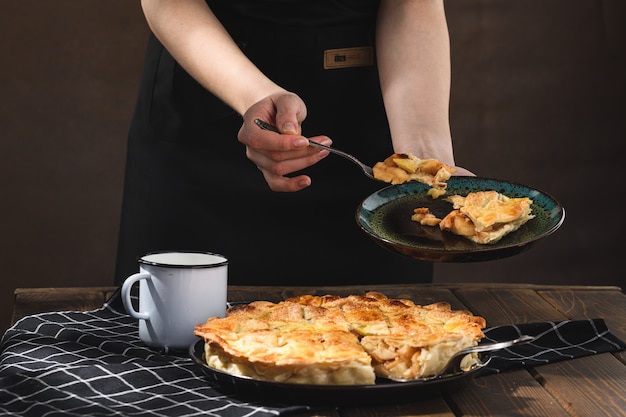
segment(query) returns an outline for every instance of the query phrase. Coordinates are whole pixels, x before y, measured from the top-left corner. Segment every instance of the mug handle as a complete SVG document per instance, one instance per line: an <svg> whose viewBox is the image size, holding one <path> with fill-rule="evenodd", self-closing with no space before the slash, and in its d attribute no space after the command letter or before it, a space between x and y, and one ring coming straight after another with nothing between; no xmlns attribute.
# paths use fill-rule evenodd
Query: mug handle
<svg viewBox="0 0 626 417"><path fill-rule="evenodd" d="M138 319L149 320L149 314L145 312L139 312L135 310L132 304L130 292L133 285L136 282L143 279L150 279L150 274L146 273L137 273L128 277L124 282L121 289L121 296L124 307L131 317Z"/></svg>

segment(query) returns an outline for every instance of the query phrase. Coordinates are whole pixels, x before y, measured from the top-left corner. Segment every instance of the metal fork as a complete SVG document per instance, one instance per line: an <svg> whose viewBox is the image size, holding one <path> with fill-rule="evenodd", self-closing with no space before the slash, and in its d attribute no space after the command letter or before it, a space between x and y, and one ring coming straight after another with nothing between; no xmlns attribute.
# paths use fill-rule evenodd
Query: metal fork
<svg viewBox="0 0 626 417"><path fill-rule="evenodd" d="M347 153L328 146L323 145L319 143L309 140L309 145L312 146L327 150L332 153L339 155L351 161L360 167L364 174L368 177L372 179L376 179L373 174L373 171L371 167L363 163L358 159L352 155ZM278 129L274 126L259 119L254 119L255 123L262 129L275 132L280 133Z"/></svg>

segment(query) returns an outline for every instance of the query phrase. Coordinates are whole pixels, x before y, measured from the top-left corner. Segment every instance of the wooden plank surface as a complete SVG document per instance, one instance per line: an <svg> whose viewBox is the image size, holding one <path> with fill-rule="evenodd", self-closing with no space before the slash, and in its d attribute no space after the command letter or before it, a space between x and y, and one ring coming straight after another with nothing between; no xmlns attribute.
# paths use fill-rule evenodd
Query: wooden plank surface
<svg viewBox="0 0 626 417"><path fill-rule="evenodd" d="M500 415L515 416L544 416L548 415L556 417L569 415L539 383L525 369L509 371L504 374L492 375L476 378L467 387L450 397L460 414L466 416ZM470 311L485 318L488 326L492 326L553 320L561 320L565 317L548 304L533 289L523 288L492 288L465 287L455 290L454 294L460 298Z"/></svg>
<svg viewBox="0 0 626 417"><path fill-rule="evenodd" d="M598 318L602 318L607 324L612 333L623 340L626 340L626 317L623 315L626 310L626 296L622 291L580 290L573 290L564 289L560 290L542 290L537 292L558 310L567 317L571 319Z"/></svg>
<svg viewBox="0 0 626 417"><path fill-rule="evenodd" d="M326 408L328 409L307 412L297 413L292 416L294 417L340 417L341 415L338 409Z"/></svg>
<svg viewBox="0 0 626 417"><path fill-rule="evenodd" d="M472 379L461 389L425 400L375 407L342 407L297 414L301 417L324 417L477 416L505 415L510 416L588 416L593 417L601 415L626 416L626 367L623 354L603 354L559 362L530 369L519 369ZM309 294L323 295L328 294L347 295L369 291L379 291L393 298L409 298L421 305L444 301L450 303L454 309L467 309L486 318L488 326L545 321L558 321L567 319L604 318L611 332L623 340L626 336L626 321L624 317L626 297L619 287L560 287L517 284L460 284L456 285L407 285L355 287L231 287L229 301L247 302L257 300L279 301L294 295ZM71 310L82 311L100 307L116 288L104 287L100 288L30 289L17 289L15 295L14 318L45 311Z"/></svg>
<svg viewBox="0 0 626 417"><path fill-rule="evenodd" d="M464 288L454 292L469 306L470 310L485 317L489 326L544 321L605 317L611 322L620 321L623 326L623 313L626 309L622 302L624 294L617 290L590 290L574 289L537 291L529 289L492 288L488 289ZM502 398L502 402L512 409L509 415L543 415L558 416L560 409L577 416L619 415L612 402L600 404L593 394L585 396L578 395L578 391L586 389L590 386L603 385L603 389L598 391L600 396L612 391L605 383L626 372L626 368L611 355L596 355L593 360L597 370L582 366L586 363L585 358L546 365L539 368L536 374L530 374L522 369L515 377L522 386L527 388L540 383L545 386L538 391L532 393L531 397L538 400L541 395L545 399L535 402L542 407L551 404L556 408L548 410L522 407L516 401L515 391ZM464 397L458 406L468 415L488 415L499 403L493 404L473 401ZM600 370L607 371L613 365L615 373L606 379L599 375ZM496 384L497 378L490 376L476 380L489 384ZM564 372L571 369L572 363L579 363L581 368L576 372ZM511 383L512 372L506 372L502 377L507 383ZM620 405L624 398L625 389L614 401ZM498 386L490 386L485 392L493 393L498 391ZM479 397L481 392L465 391L471 397ZM472 410L466 410L467 404L473 405ZM588 375L589 380L583 375Z"/></svg>
<svg viewBox="0 0 626 417"><path fill-rule="evenodd" d="M263 289L259 287L242 286L232 287L229 293L229 301L236 302L248 302L256 300L263 300L275 302L294 296L307 294L318 295L324 295L329 294L343 296L358 294L364 294L369 291L375 291L380 292L391 298L404 298L413 300L416 304L429 304L437 302L449 302L453 308L459 309L466 308L460 300L454 295L450 289L438 286L418 286L405 284L392 286L380 285L372 285L363 287L358 289L353 286L301 287L290 287L286 289Z"/></svg>
<svg viewBox="0 0 626 417"><path fill-rule="evenodd" d="M116 288L114 287L96 287L84 288L80 287L78 288L19 288L14 291L14 306L12 319L12 323L27 315L51 311L87 311L96 309L102 306L105 301L112 295Z"/></svg>
<svg viewBox="0 0 626 417"><path fill-rule="evenodd" d="M472 312L486 318L488 327L502 325L547 321L562 320L566 317L547 303L533 289L501 288L490 289L472 288L463 288L454 292Z"/></svg>
<svg viewBox="0 0 626 417"><path fill-rule="evenodd" d="M455 407L461 416L535 416L566 417L570 415L562 406L557 403L554 399L525 369L507 371L506 373L475 378L467 387L451 395Z"/></svg>
<svg viewBox="0 0 626 417"><path fill-rule="evenodd" d="M590 356L563 361L544 366L536 367L533 371L546 390L552 394L573 416L626 416L626 367L617 358L610 354L599 354Z"/></svg>
<svg viewBox="0 0 626 417"><path fill-rule="evenodd" d="M607 290L594 290L566 289L558 290L550 289L537 292L558 310L571 319L600 318L604 320L610 332L623 341L626 341L626 306L626 295L621 291L617 290L613 291ZM622 362L626 364L626 350L615 354Z"/></svg>
<svg viewBox="0 0 626 417"><path fill-rule="evenodd" d="M404 417L409 416L432 417L454 417L455 414L446 403L442 397L435 398L411 403L394 404L386 406L379 406L356 408L348 408L341 411L341 417Z"/></svg>

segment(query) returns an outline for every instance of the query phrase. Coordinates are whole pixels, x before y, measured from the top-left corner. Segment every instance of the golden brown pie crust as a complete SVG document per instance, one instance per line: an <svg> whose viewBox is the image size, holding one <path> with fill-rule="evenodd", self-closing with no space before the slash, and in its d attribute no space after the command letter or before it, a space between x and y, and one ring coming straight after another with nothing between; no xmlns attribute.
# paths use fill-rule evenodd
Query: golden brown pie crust
<svg viewBox="0 0 626 417"><path fill-rule="evenodd" d="M438 371L452 354L465 347L477 344L482 337L485 320L466 311L454 311L447 302L420 306L406 299L390 299L376 291L363 295L342 297L330 295L321 296L305 295L291 298L278 303L258 301L242 306L230 308L226 318L209 318L207 322L196 327L195 334L204 340L206 361L210 366L233 373L271 381L320 384L373 384L377 375L412 379L430 375Z"/></svg>
<svg viewBox="0 0 626 417"><path fill-rule="evenodd" d="M448 231L471 240L480 244L494 244L510 233L518 229L533 217L531 206L533 201L527 197L517 198L510 198L495 191L491 190L470 193L465 197L458 195L449 196L446 200L452 202L454 210L450 212L442 219L438 218L426 207L419 207L414 209L411 220L426 226L438 226L443 231Z"/></svg>
<svg viewBox="0 0 626 417"><path fill-rule="evenodd" d="M454 210L442 219L439 225L441 230L448 230L454 233L465 237L479 244L494 244L508 234L518 229L529 220L533 218L531 207L533 201L527 197L511 198L492 190L491 191L473 192L464 197L456 195L447 198L453 203Z"/></svg>
<svg viewBox="0 0 626 417"><path fill-rule="evenodd" d="M434 199L441 195L445 194L446 182L456 170L452 167L435 159L421 159L410 153L394 153L383 161L375 164L373 168L374 178L393 184L401 184L410 181L417 181L431 186L429 193Z"/></svg>

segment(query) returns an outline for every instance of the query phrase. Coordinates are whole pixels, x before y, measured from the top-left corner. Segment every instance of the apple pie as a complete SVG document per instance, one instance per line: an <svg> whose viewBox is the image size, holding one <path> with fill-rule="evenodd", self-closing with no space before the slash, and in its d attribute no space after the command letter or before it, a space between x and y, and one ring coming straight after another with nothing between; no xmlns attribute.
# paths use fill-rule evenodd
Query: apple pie
<svg viewBox="0 0 626 417"><path fill-rule="evenodd" d="M491 190L470 193L466 196L454 195L447 198L453 205L453 210L442 219L438 219L425 207L415 208L411 219L423 225L438 226L443 231L448 231L471 240L480 244L494 244L510 233L517 230L530 219L534 218L531 207L533 201L528 197L511 198L503 194Z"/></svg>
<svg viewBox="0 0 626 417"><path fill-rule="evenodd" d="M334 385L350 385L373 384L377 376L411 379L433 375L441 369L452 355L463 348L477 344L482 337L485 320L466 311L452 310L447 302L420 306L406 299L390 299L376 291L365 294L342 297L330 295L320 296L307 295L290 298L278 303L259 301L229 309L226 318L211 318L196 327L195 334L204 340L205 360L209 366L232 374L277 382ZM471 357L464 366L470 367L472 363Z"/></svg>
<svg viewBox="0 0 626 417"><path fill-rule="evenodd" d="M434 199L444 194L447 185L447 181L456 170L452 167L435 159L421 159L410 153L394 153L383 161L375 164L373 168L374 178L393 184L401 184L410 181L417 181L431 186L432 188L428 192Z"/></svg>

